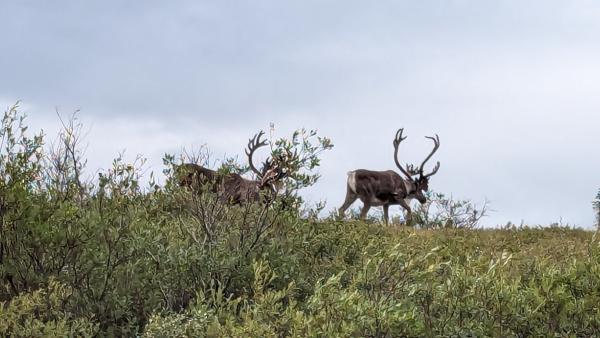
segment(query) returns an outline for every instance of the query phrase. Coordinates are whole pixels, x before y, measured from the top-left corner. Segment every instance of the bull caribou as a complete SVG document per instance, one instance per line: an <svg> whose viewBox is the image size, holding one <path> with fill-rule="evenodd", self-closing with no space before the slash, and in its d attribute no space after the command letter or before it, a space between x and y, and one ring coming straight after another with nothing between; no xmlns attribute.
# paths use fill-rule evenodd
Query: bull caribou
<svg viewBox="0 0 600 338"><path fill-rule="evenodd" d="M339 216L343 219L345 210L358 198L364 203L360 213L360 219L364 220L371 206L383 206L385 225L389 223L388 214L389 206L398 204L406 210L406 223L412 226L412 212L410 206L410 201L415 198L422 204L426 203L426 198L424 193L428 191L429 178L439 170L440 162L438 161L433 170L429 174L424 174L424 166L439 148L439 137L436 133L435 137L425 136L434 142L434 148L421 164L418 169L412 165L408 165L404 169L398 159L398 150L400 143L406 139L403 135L403 128L398 130L393 141L394 151L394 158L396 165L404 177L392 170L382 171L375 171L360 169L348 172L346 200L339 209Z"/></svg>
<svg viewBox="0 0 600 338"><path fill-rule="evenodd" d="M260 191L265 191L271 194L275 194L277 189L277 184L287 175L278 162L274 162L271 158L267 158L263 163L262 170L258 170L253 162L253 156L256 150L267 145L267 141L261 139L265 132L261 131L249 140L247 148L245 152L247 156L250 169L256 174L257 179L247 179L236 173L232 173L222 174L194 163L186 163L179 166L177 170L180 186L190 187L196 189L206 186L208 190L219 195L221 201L232 204L242 204L248 202L255 202L260 200Z"/></svg>

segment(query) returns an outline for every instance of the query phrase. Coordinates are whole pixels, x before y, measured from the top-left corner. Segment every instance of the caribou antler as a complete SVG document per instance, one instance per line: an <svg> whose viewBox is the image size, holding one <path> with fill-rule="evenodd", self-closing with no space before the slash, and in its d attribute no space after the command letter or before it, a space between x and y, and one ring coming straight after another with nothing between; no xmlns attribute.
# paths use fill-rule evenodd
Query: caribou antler
<svg viewBox="0 0 600 338"><path fill-rule="evenodd" d="M426 138L431 139L434 143L434 147L431 152L425 159L422 163L419 169L419 172L422 177L429 177L433 175L438 171L440 166L440 162L438 161L432 172L426 175L423 174L424 167L426 163L433 155L438 149L440 144L439 137L436 133L435 136L436 137L426 136Z"/></svg>
<svg viewBox="0 0 600 338"><path fill-rule="evenodd" d="M248 141L248 148L244 151L248 157L249 166L252 171L261 179L263 175L254 165L252 159L255 150L259 148L267 145L267 140L260 140L264 133L265 132L261 131ZM268 159L265 163L270 162Z"/></svg>
<svg viewBox="0 0 600 338"><path fill-rule="evenodd" d="M272 167L273 167L273 162L271 158L269 157L263 162L262 167L262 175Z"/></svg>
<svg viewBox="0 0 600 338"><path fill-rule="evenodd" d="M419 169L414 166L415 165L409 164L406 167L406 171L412 176L419 175L420 173Z"/></svg>
<svg viewBox="0 0 600 338"><path fill-rule="evenodd" d="M394 149L394 159L396 164L399 169L409 180L413 180L412 177L414 174L410 175L414 169L415 168L411 165L412 166L407 166L408 172L403 167L400 163L398 159L398 156L399 144L407 138L403 136L403 128L400 128L397 132L395 137L393 141Z"/></svg>
<svg viewBox="0 0 600 338"><path fill-rule="evenodd" d="M432 172L426 175L423 176L427 178L433 175L439 170L440 166L440 162L438 161Z"/></svg>

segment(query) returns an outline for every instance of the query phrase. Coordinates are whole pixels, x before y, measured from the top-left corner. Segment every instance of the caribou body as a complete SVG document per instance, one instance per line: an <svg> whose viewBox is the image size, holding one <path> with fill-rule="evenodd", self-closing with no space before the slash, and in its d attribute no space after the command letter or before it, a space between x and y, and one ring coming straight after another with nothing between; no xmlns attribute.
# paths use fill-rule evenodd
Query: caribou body
<svg viewBox="0 0 600 338"><path fill-rule="evenodd" d="M262 131L250 139L246 151L250 169L256 174L257 179L247 179L236 173L228 173L224 174L201 166L193 163L186 163L181 165L177 168L177 172L180 186L190 187L196 190L206 186L209 191L219 194L219 197L223 202L231 204L242 204L248 202L255 202L261 199L261 191L265 191L269 194L275 194L277 182L284 178L286 174L281 168L278 163L274 163L269 157L263 164L261 172L254 166L252 158L255 151L259 148L267 145L266 140L260 140L264 133Z"/></svg>
<svg viewBox="0 0 600 338"><path fill-rule="evenodd" d="M411 165L407 165L405 170L398 160L398 149L401 142L407 138L403 136L403 129L399 129L393 142L394 148L394 159L397 166L404 177L392 170L382 171L376 171L361 169L348 172L346 200L339 209L339 214L343 219L346 209L358 198L364 203L360 215L361 220L365 218L370 208L374 206L383 206L385 224L389 223L388 211L390 205L400 205L405 209L407 214L406 219L408 225L412 224L412 211L410 207L410 201L415 198L422 204L427 201L424 193L428 191L429 178L439 170L440 164L439 161L429 174L423 174L425 164L439 148L439 137L426 137L434 141L434 148L422 163L418 169Z"/></svg>

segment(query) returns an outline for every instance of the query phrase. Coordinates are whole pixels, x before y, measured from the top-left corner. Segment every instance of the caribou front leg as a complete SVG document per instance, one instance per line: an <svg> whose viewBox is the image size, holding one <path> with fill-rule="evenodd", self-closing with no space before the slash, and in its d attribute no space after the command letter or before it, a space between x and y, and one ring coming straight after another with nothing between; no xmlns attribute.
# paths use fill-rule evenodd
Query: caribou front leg
<svg viewBox="0 0 600 338"><path fill-rule="evenodd" d="M410 226L414 225L412 223L412 212L410 206L407 202L406 200L400 200L399 203L406 211L406 225Z"/></svg>

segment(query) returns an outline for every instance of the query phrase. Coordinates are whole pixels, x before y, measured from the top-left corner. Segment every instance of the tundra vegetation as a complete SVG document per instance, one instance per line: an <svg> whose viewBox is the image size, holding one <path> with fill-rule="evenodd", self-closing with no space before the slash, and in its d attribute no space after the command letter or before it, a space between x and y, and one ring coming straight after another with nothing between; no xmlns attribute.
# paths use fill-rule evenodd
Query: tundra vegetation
<svg viewBox="0 0 600 338"><path fill-rule="evenodd" d="M239 204L223 203L217 192L187 189L172 179L160 185L150 176L142 187L140 160L128 164L119 156L109 169L91 178L86 177L84 155L79 146L80 125L72 119L52 144L44 144L45 136L29 132L18 108L13 106L3 116L0 134L0 336L18 336L264 337L281 336L312 337L335 336L373 337L494 336L593 336L600 332L600 248L596 233L557 226L543 228L509 227L502 229L477 229L477 222L483 212L467 201L457 201L430 191L429 202L413 211L415 227L384 226L379 222L317 217L318 210L305 206L297 191L318 181L319 153L332 147L330 140L302 130L271 145L274 158L285 153L297 154L289 164L282 191L274 198ZM178 160L166 155L166 175L172 178ZM244 172L244 168L226 165L223 169Z"/></svg>

